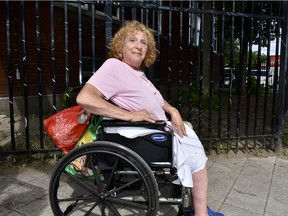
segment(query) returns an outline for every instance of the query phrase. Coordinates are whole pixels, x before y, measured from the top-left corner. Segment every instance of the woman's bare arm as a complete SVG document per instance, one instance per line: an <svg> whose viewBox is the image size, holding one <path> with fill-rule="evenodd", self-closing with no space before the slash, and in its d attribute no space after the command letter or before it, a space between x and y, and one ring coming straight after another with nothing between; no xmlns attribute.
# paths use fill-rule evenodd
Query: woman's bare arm
<svg viewBox="0 0 288 216"><path fill-rule="evenodd" d="M170 115L171 119L172 126L175 131L182 137L184 136L182 135L187 135L183 120L179 112L175 107L171 106L168 102L164 100L164 102L163 109Z"/></svg>
<svg viewBox="0 0 288 216"><path fill-rule="evenodd" d="M104 95L96 88L92 85L88 83L84 85L84 86L81 90L76 99L76 102L84 109L88 112L91 113L98 115L116 119L119 119L127 121L144 121L155 122L155 120L151 118L149 114L145 109L137 111L131 112L123 109L109 102L104 99Z"/></svg>

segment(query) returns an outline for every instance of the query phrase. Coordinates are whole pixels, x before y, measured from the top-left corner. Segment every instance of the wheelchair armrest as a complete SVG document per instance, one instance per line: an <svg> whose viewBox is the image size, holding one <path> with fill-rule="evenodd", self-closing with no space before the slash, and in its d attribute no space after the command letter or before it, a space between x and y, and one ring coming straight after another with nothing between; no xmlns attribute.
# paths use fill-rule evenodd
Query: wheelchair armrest
<svg viewBox="0 0 288 216"><path fill-rule="evenodd" d="M157 121L154 123L144 121L136 122L125 121L116 119L112 119L106 120L108 119L104 119L100 122L100 126L105 127L140 127L151 128L156 129L162 126L166 126L166 121Z"/></svg>

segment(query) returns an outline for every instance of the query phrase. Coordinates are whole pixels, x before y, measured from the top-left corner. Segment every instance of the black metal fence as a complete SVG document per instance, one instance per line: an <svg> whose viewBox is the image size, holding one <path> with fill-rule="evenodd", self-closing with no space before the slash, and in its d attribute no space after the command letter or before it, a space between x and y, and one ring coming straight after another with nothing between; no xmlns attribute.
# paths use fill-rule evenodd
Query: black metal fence
<svg viewBox="0 0 288 216"><path fill-rule="evenodd" d="M1 22L5 22L5 34L1 34L5 42L6 60L1 59L4 65L7 85L1 94L3 100L8 97L9 107L6 111L10 117L10 124L5 126L7 133L3 135L9 142L1 149L0 155L45 153L58 150L49 144L43 128L43 120L51 114L74 104L77 91L97 69L106 56L106 47L114 33L125 20L136 19L148 25L154 31L159 53L157 63L146 71L148 76L160 90L168 101L179 109L185 119L191 122L207 150L230 151L265 149L280 150L285 113L287 109L287 51L286 46L288 41L287 28L287 18L288 10L286 1L134 1L114 1L71 1L0 2L3 13Z"/></svg>

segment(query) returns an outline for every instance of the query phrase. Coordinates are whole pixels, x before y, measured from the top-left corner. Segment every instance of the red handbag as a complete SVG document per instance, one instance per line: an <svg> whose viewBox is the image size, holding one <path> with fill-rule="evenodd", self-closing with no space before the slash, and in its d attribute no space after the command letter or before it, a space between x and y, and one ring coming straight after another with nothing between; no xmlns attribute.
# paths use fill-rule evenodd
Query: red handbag
<svg viewBox="0 0 288 216"><path fill-rule="evenodd" d="M72 149L73 149L89 125L89 121L93 114L87 114L85 110L81 106L77 105L72 107L68 108L56 113L51 116L43 121L44 125L44 128L47 133L52 139L57 147L59 147L64 153L68 153Z"/></svg>

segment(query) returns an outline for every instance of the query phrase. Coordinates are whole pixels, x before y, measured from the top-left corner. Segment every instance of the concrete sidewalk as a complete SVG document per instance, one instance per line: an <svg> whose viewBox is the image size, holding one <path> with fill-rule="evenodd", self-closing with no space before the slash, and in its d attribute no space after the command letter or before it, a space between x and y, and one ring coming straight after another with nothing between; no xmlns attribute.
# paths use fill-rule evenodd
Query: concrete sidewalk
<svg viewBox="0 0 288 216"><path fill-rule="evenodd" d="M288 215L288 160L275 157L270 157L266 158L256 158L234 159L209 160L209 205L215 209L217 209L225 214L225 216L284 216Z"/></svg>
<svg viewBox="0 0 288 216"><path fill-rule="evenodd" d="M219 157L208 161L209 177L209 205L212 209L220 211L226 216L284 216L288 215L288 160L273 156L265 158L260 157L228 159ZM25 166L20 168L0 170L0 216L52 216L48 196L48 191L50 178L54 164L51 162L43 166ZM175 208L173 213L168 211L167 215L172 215L176 214Z"/></svg>

